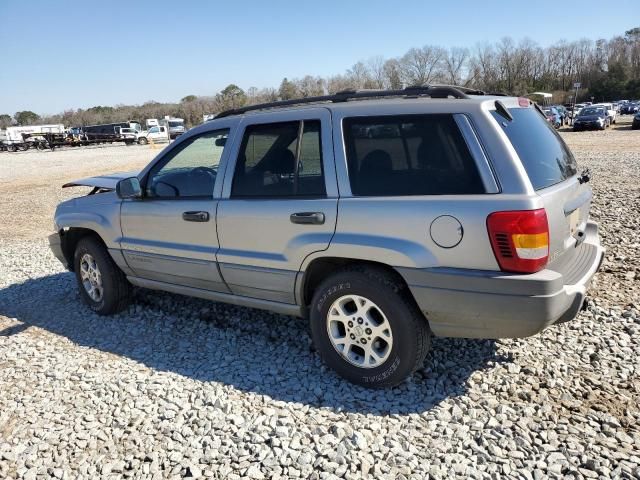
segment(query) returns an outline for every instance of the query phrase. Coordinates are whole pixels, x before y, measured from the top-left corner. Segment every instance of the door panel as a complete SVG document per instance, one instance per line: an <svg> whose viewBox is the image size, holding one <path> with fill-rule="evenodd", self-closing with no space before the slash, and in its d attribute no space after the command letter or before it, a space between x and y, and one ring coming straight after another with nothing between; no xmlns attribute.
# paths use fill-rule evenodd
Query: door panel
<svg viewBox="0 0 640 480"><path fill-rule="evenodd" d="M327 248L335 230L337 203L337 199L289 199L269 200L261 199L251 200L228 199L220 201L218 209L218 224L221 247L217 256L224 279L235 294L294 304L294 287L296 275L305 257L313 252L323 250ZM323 212L325 217L325 224L296 224L291 222L290 215L301 212Z"/></svg>
<svg viewBox="0 0 640 480"><path fill-rule="evenodd" d="M139 277L171 283L218 291L229 292L218 271L215 257L218 246L215 218L216 201L212 199L200 200L127 200L122 203L121 218L123 237L121 243L124 255L130 267ZM210 221L202 222L192 222L183 220L183 213L188 211L208 212Z"/></svg>
<svg viewBox="0 0 640 480"><path fill-rule="evenodd" d="M272 112L243 119L240 124L226 169L222 197L218 204L217 223L220 246L217 256L223 278L233 293L244 296L295 304L295 279L305 258L312 253L327 249L335 231L338 199L331 131L331 117L327 108L311 108L297 111Z"/></svg>
<svg viewBox="0 0 640 480"><path fill-rule="evenodd" d="M175 144L149 168L141 174L145 191L143 199L123 200L121 210L121 226L123 234L121 245L126 261L138 277L185 286L224 292L229 291L221 277L216 261L216 253L219 246L215 219L218 200L214 198L214 192L221 190L222 176L217 173L224 170L225 146L230 131L227 127L195 135Z"/></svg>

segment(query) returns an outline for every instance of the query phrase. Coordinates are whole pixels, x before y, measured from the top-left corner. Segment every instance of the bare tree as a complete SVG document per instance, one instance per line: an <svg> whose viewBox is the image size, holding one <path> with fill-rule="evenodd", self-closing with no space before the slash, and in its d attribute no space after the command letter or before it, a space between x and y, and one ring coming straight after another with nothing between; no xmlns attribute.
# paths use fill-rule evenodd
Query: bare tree
<svg viewBox="0 0 640 480"><path fill-rule="evenodd" d="M383 66L384 80L384 84L385 88L393 89L395 90L403 88L402 73L401 68L399 60L395 59L390 59L385 62Z"/></svg>
<svg viewBox="0 0 640 480"><path fill-rule="evenodd" d="M412 48L401 58L400 62L403 81L409 86L420 85L427 85L433 81L441 72L441 68L444 55L444 50L440 47L427 45L421 48Z"/></svg>
<svg viewBox="0 0 640 480"><path fill-rule="evenodd" d="M375 56L366 61L366 66L368 73L371 88L382 89L386 87L385 80L385 61L384 57L380 56Z"/></svg>
<svg viewBox="0 0 640 480"><path fill-rule="evenodd" d="M448 50L448 51L444 57L443 63L445 68L446 82L452 85L457 85L462 83L462 78L465 72L466 63L469 57L469 50L465 48L453 47Z"/></svg>

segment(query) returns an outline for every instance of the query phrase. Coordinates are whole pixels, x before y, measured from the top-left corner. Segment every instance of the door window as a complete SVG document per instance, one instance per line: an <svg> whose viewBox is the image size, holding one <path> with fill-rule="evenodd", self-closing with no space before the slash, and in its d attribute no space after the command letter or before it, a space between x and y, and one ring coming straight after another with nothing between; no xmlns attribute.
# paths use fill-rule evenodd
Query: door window
<svg viewBox="0 0 640 480"><path fill-rule="evenodd" d="M249 126L245 131L235 169L231 197L321 197L326 195L322 163L320 120L316 120L288 122Z"/></svg>
<svg viewBox="0 0 640 480"><path fill-rule="evenodd" d="M165 198L179 198L212 197L219 165L229 131L225 129L206 133L186 141L167 154L165 158L151 170L147 182L146 193L148 197Z"/></svg>
<svg viewBox="0 0 640 480"><path fill-rule="evenodd" d="M414 115L348 118L344 120L343 129L351 190L354 196L402 196L419 195L474 194L485 192L478 170L452 115Z"/></svg>

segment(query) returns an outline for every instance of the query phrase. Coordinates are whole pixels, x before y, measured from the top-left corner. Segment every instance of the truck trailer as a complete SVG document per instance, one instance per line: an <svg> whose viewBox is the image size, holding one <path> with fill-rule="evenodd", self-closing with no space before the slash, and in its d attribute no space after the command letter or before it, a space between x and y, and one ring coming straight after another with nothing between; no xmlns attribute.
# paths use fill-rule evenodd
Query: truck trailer
<svg viewBox="0 0 640 480"><path fill-rule="evenodd" d="M82 127L82 131L88 140L99 141L116 141L121 140L122 135L120 129L124 128L133 130L137 133L142 131L142 128L139 122L133 121L129 121L127 122L121 122L105 124L91 125Z"/></svg>

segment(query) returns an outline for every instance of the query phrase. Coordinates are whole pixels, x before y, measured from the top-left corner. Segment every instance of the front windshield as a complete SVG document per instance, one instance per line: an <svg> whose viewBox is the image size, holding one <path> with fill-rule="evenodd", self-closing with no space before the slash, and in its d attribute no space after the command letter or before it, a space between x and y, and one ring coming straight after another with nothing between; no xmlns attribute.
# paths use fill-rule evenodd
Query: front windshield
<svg viewBox="0 0 640 480"><path fill-rule="evenodd" d="M586 108L581 111L581 115L603 115L604 113L604 109L602 108Z"/></svg>
<svg viewBox="0 0 640 480"><path fill-rule="evenodd" d="M183 126L183 122L181 121L169 121L168 123L169 127L178 127Z"/></svg>
<svg viewBox="0 0 640 480"><path fill-rule="evenodd" d="M136 122L133 122L129 124L134 131L138 132L142 131L142 128L140 124Z"/></svg>

